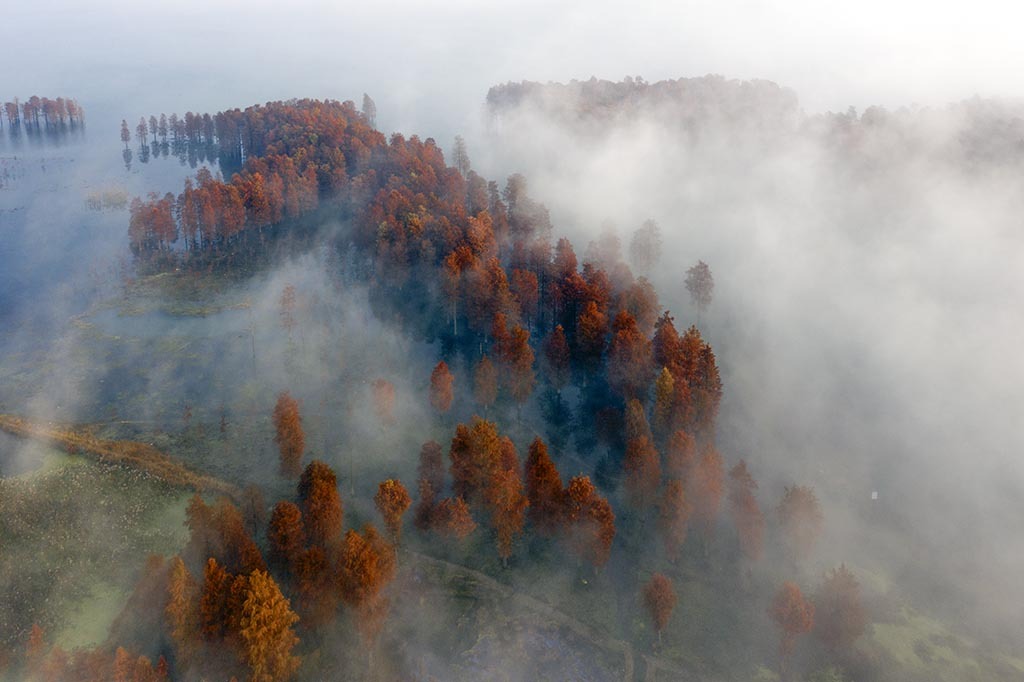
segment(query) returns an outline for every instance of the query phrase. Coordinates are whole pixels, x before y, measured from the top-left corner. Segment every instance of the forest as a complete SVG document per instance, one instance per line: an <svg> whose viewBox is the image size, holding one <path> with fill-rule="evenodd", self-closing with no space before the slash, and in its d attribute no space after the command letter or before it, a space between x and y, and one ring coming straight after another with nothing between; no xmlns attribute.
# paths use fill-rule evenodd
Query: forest
<svg viewBox="0 0 1024 682"><path fill-rule="evenodd" d="M365 501L342 497L344 475L325 463L306 435L303 404L282 390L271 415L282 488L228 480L228 496L194 495L187 507L188 542L177 556L150 556L113 630L124 638L95 649L62 650L39 624L25 623L4 633L6 668L39 680L320 679L325 670L372 679L425 679L420 662L396 649L394 610L407 614L417 599L415 576L424 562L439 560L496 576L567 574L578 597L633 621L623 646L639 653L647 674L692 677L725 674L713 660L679 656L694 584L725 618L751 621L745 630L775 629L776 650L764 652L762 674L790 678L817 670L814 679L870 679L874 663L854 646L868 622L858 580L842 565L815 577L802 568L828 525L814 489L795 480L779 500L759 497L755 470L716 446L716 419L724 389L714 352L695 325L679 330L644 273L661 255L661 231L652 219L637 228L628 250L636 275L615 238L593 241L582 258L567 238L557 238L546 207L530 198L526 177L513 174L501 187L472 171L465 143L457 139L452 167L434 140L378 133L368 97L361 112L351 102L292 100L218 113L141 119L134 135L142 148L157 140L213 148L231 177L201 169L178 193L132 200L127 235L140 277L177 270L195 277L259 270L275 250L328 242L332 249L355 254L357 278L368 290L373 314L438 347L437 363L410 400L425 404L437 428L423 430L421 451L404 453L416 477L380 480L371 501L377 512L346 523L348 506L365 509ZM279 321L291 344L312 321L295 286L280 290ZM708 265L697 261L686 273L686 287L699 311L713 304L714 278ZM395 424L396 386L382 377L371 384L374 416L385 429ZM332 233L318 229L327 215L342 221L345 229ZM618 673L632 679L635 656L629 652ZM132 133L123 122L121 136L127 150ZM324 649L340 638L347 652Z"/></svg>
<svg viewBox="0 0 1024 682"><path fill-rule="evenodd" d="M117 181L88 177L68 214L89 208L89 227L75 238L90 268L81 308L0 332L0 572L6 608L0 609L0 680L99 682L349 680L734 680L827 682L1016 680L1024 669L1013 626L984 629L950 615L966 597L948 592L908 511L897 513L900 477L879 485L842 447L850 440L896 461L855 408L831 420L841 432L834 440L808 437L792 412L816 420L835 404L825 377L855 396L864 375L881 406L880 369L854 353L817 358L798 337L799 320L759 288L781 280L808 288L794 256L800 240L819 248L825 268L838 269L854 249L835 249L814 229L774 244L764 233L781 186L796 177L784 220L814 213L803 163L845 198L876 200L913 223L898 197L914 189L903 168L917 164L971 177L960 186L935 172L934 187L982 193L983 183L1015 179L1024 131L1013 107L977 99L943 109L804 114L794 93L773 83L707 76L649 83L641 78L497 85L486 94L488 137L455 136L447 154L434 138L381 131L375 100L287 99L211 113L107 115L100 147L117 168ZM73 98L33 98L4 105L7 137L85 132L82 108ZM14 189L69 161L12 155ZM857 244L906 233L848 210ZM473 160L506 155L524 170L496 180L480 175ZM779 249L792 272L729 260L739 241L767 263ZM882 539L929 557L908 568L878 550ZM841 201L826 194L824 212L843 232ZM730 219L705 209L710 200L740 215L737 242ZM831 299L806 311L826 326L837 303ZM625 232L601 212L628 203ZM949 282L935 287L952 301L970 298ZM36 346L51 329L63 329L52 350ZM884 338L865 318L857 317L858 330Z"/></svg>
<svg viewBox="0 0 1024 682"><path fill-rule="evenodd" d="M0 682L1018 682L1024 678L1024 465L1024 365L1018 348L1024 335L1024 79L1023 8L1007 2L825 4L792 0L366 3L187 0L171 4L45 0L4 4L0 34L7 58L0 87Z"/></svg>

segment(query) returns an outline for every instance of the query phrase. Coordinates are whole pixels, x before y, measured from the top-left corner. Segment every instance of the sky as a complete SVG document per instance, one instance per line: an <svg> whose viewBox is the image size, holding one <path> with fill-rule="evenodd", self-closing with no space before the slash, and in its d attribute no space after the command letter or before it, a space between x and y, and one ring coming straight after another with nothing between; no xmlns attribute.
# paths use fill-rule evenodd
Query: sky
<svg viewBox="0 0 1024 682"><path fill-rule="evenodd" d="M1012 3L990 0L974 2L892 2L826 3L805 1L645 2L443 2L393 1L363 3L305 0L285 4L263 0L214 2L180 0L170 5L110 1L80 2L45 0L33 3L11 3L0 26L0 42L11 56L3 80L3 90L72 91L87 78L92 93L144 96L169 108L190 99L211 109L295 95L358 100L364 90L375 94L385 125L448 136L453 118L475 116L489 85L510 80L620 79L627 74L653 80L718 73L734 79L765 78L795 89L808 113L868 106L938 105L972 96L1024 98L1024 43L1017 32L1024 10ZM166 77L169 66L180 78Z"/></svg>

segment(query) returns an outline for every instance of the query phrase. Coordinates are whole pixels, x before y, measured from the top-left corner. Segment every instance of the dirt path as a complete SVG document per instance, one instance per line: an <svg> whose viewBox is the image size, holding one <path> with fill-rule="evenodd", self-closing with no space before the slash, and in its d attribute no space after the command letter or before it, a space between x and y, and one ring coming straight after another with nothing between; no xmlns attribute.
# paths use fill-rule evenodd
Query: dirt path
<svg viewBox="0 0 1024 682"><path fill-rule="evenodd" d="M196 472L186 467L178 460L165 454L149 444L133 441L100 439L78 427L51 423L42 423L7 414L0 414L0 429L16 436L39 440L73 453L92 458L102 463L130 467L174 485L189 488L197 491L226 495L236 500L240 499L240 490L235 486L223 480Z"/></svg>

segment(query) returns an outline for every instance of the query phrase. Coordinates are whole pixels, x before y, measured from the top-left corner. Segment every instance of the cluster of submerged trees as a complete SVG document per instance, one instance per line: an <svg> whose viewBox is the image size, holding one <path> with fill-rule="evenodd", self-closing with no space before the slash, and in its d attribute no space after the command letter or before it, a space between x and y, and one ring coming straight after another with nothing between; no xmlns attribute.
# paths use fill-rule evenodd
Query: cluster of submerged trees
<svg viewBox="0 0 1024 682"><path fill-rule="evenodd" d="M67 127L75 128L84 124L84 111L75 99L60 97L53 99L45 97L32 96L23 103L16 98L3 104L3 116L0 116L0 128L3 127L5 117L7 126L13 131L23 127L29 130L48 130Z"/></svg>
<svg viewBox="0 0 1024 682"><path fill-rule="evenodd" d="M134 128L134 137L138 147L138 159L146 164L150 159L173 154L183 163L187 161L193 169L201 162L217 162L224 168L236 167L241 159L234 155L234 150L228 145L222 146L218 144L218 132L222 135L226 134L226 114L218 114L217 118L210 115L187 112L184 116L160 114L160 116L140 117ZM124 118L120 127L120 138L124 145L123 158L128 168L134 156L129 145L133 136L133 129Z"/></svg>
<svg viewBox="0 0 1024 682"><path fill-rule="evenodd" d="M599 571L610 559L624 520L629 535L644 536L649 518L668 562L678 560L691 526L707 553L726 500L742 559L749 568L762 557L766 520L756 496L757 484L742 459L729 470L715 444L715 425L722 389L714 354L695 326L680 334L647 279L633 277L614 238L591 243L581 266L569 240L552 243L547 211L527 196L524 178L512 175L503 191L471 170L464 146L452 169L432 140L381 135L352 104L301 100L200 117L166 128L210 142L243 164L228 181L204 171L179 194L133 201L128 236L141 267L208 266L260 248L266 236L295 230L295 219L327 204L353 219L353 242L371 264L368 281L379 305L443 339L447 358L461 353L472 369L473 404L486 415L498 402L525 405L541 379L556 396L569 384L580 389L580 431L592 431L616 456L617 471L595 481L582 472L566 483L540 437L530 443L525 461L494 421L477 417L456 427L445 466L442 445L430 440L421 449L415 501L400 480L382 481L375 500L387 533L368 526L343 532L343 509L334 472L319 460L302 465L306 449L299 404L287 393L280 395L273 416L283 476L299 478L296 499L277 502L267 520L259 491L247 490L240 509L225 499L210 507L197 497L188 508L191 541L179 558L152 560L135 593L156 595L163 615L153 626L172 670L225 676L245 674L260 680L289 680L298 668L296 625L311 633L348 607L370 652L388 616L387 585L394 579L404 515L411 508L416 529L457 544L485 526L505 566L526 533L563 546ZM779 652L786 658L798 636L814 628L828 647L848 647L865 627L856 580L844 567L832 573L812 601L793 583L784 583L768 610L783 632ZM822 532L822 512L812 489L793 485L776 508L780 538L794 562L807 555ZM677 599L671 578L658 572L638 590L660 637ZM428 400L440 416L452 410L456 382L448 363L441 359L430 376ZM646 223L629 248L635 265L646 270L658 256L657 226ZM708 267L699 262L686 282L699 308L709 304L712 284ZM389 420L394 386L380 379L373 388L380 418ZM77 664L55 649L47 659ZM613 504L619 481L623 490L617 517ZM264 551L254 540L266 526Z"/></svg>
<svg viewBox="0 0 1024 682"><path fill-rule="evenodd" d="M84 111L75 99L60 97L53 99L45 97L33 96L23 102L16 98L0 105L0 141L6 134L14 145L19 143L23 135L31 142L59 142L84 130ZM0 178L0 186L4 180Z"/></svg>

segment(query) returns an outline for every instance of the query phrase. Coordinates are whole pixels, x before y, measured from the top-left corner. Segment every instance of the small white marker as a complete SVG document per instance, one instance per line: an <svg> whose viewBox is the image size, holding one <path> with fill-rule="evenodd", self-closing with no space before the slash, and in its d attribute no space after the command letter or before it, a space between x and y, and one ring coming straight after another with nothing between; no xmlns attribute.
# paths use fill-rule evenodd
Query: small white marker
<svg viewBox="0 0 1024 682"><path fill-rule="evenodd" d="M872 491L871 495L871 499L873 500L877 500L878 498L878 492L876 491Z"/></svg>

